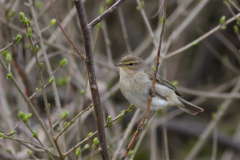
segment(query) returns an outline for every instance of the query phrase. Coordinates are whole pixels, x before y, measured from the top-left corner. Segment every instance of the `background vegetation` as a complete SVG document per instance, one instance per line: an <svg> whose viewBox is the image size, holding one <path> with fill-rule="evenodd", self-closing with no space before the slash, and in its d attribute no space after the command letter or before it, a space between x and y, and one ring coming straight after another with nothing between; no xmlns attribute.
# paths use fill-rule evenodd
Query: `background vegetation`
<svg viewBox="0 0 240 160"><path fill-rule="evenodd" d="M93 111L91 94L88 82L87 70L82 59L75 51L56 23L50 2L46 0L37 1L25 0L0 0L0 110L0 159L56 159L60 152L51 138L52 134L49 129L48 109L44 106L48 106L55 136L59 134L66 125L70 126L59 138L57 143L62 153L67 154L64 159L101 159L97 137L95 115ZM202 159L235 160L240 158L240 119L239 115L240 63L239 43L240 39L238 28L240 24L240 1L198 0L167 0L167 17L161 54L159 74L173 82L188 101L202 107L205 111L195 116L189 115L174 107L158 112L149 122L140 134L139 138L126 159L142 159L161 160L169 158L173 160L190 159L198 160ZM128 54L134 54L146 60L150 66L154 69L159 38L162 25L162 6L163 0L141 1L126 0L100 23L91 29L94 65L105 122L107 127L106 132L107 143L111 159L120 159L131 139L144 113L135 108L131 109L131 113L122 111L128 109L130 105L120 92L118 83L119 77L118 68L112 65L119 62L122 57ZM53 0L56 12L62 25L80 51L85 55L84 46L80 27L73 1L67 1ZM88 23L108 9L115 1L101 1L87 0L83 2ZM46 127L47 135L41 125L40 118ZM41 93L41 86L39 82L43 83L45 91ZM24 12L23 19L19 16L20 12ZM73 120L80 112L84 114ZM37 54L39 63L35 63ZM34 108L39 116L34 114ZM42 98L46 92L46 99ZM116 121L112 122L116 116Z"/></svg>

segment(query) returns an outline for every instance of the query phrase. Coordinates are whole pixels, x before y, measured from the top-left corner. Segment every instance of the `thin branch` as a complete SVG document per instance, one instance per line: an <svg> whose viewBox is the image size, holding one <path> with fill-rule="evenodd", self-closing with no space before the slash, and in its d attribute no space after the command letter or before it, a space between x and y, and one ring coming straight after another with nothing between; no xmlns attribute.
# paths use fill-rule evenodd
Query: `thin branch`
<svg viewBox="0 0 240 160"><path fill-rule="evenodd" d="M91 30L94 26L100 22L108 15L115 10L115 9L121 5L121 3L122 3L126 0L118 0L117 2L110 7L108 8L110 9L108 9L103 13L95 19L90 23L88 25L88 29Z"/></svg>
<svg viewBox="0 0 240 160"><path fill-rule="evenodd" d="M71 44L76 52L78 53L84 62L85 62L85 57L77 48L73 42L64 29L61 24L55 11L55 9L53 4L53 0L51 0L51 4L54 16L55 16L57 23L60 28L64 34Z"/></svg>
<svg viewBox="0 0 240 160"><path fill-rule="evenodd" d="M123 155L121 159L122 160L124 160L126 157L129 151L133 145L137 138L140 132L140 130L142 129L146 119L151 105L152 99L155 95L155 89L156 77L158 69L160 56L161 46L163 37L164 29L166 18L166 14L167 0L164 0L164 10L162 30L160 35L160 39L157 53L156 66L156 71L154 71L154 75L153 79L152 86L151 94L148 100L148 104L146 112L139 126L138 127L139 129L135 132L134 136L128 146L127 149Z"/></svg>
<svg viewBox="0 0 240 160"><path fill-rule="evenodd" d="M232 99L231 98L227 98L220 106L221 106L219 110L213 115L215 115L204 131L201 135L199 139L191 150L190 152L185 159L186 160L191 160L195 158L196 156L200 151L203 146L207 141L207 139L210 135L212 132L214 128L221 119L222 118L224 114L230 106ZM231 95L234 95L239 91L240 87L240 77L239 77L238 81L233 89L231 93Z"/></svg>
<svg viewBox="0 0 240 160"><path fill-rule="evenodd" d="M5 50L9 47L15 43L12 42L5 47L0 50L0 53Z"/></svg>
<svg viewBox="0 0 240 160"><path fill-rule="evenodd" d="M89 107L84 110L74 117L62 131L54 138L54 141L56 141L61 134L67 129L68 129L71 124L75 123L75 120L80 116L87 111L92 107L94 106L92 105L89 106Z"/></svg>
<svg viewBox="0 0 240 160"><path fill-rule="evenodd" d="M90 30L87 24L85 13L82 2L78 0L74 0L75 7L77 12L78 18L81 28L85 50L86 55L86 59L85 64L87 68L91 93L92 99L94 106L95 116L98 133L98 136L101 150L100 152L102 156L102 159L107 160L111 159L109 154L105 131L103 115L101 105L98 87L97 83L96 78L94 67L92 51L92 47L90 34Z"/></svg>
<svg viewBox="0 0 240 160"><path fill-rule="evenodd" d="M128 36L126 26L124 19L124 17L122 12L121 5L118 9L118 13L119 17L122 30L125 44L126 44L126 49L127 47L128 54L132 54L132 51Z"/></svg>
<svg viewBox="0 0 240 160"><path fill-rule="evenodd" d="M197 44L198 43L211 35L217 31L220 30L222 25L227 25L235 20L235 17L233 17L229 19L223 24L220 24L208 32L202 36L198 38L192 42L181 48L163 57L165 59L169 58L182 52ZM240 17L240 13L236 15L236 17Z"/></svg>
<svg viewBox="0 0 240 160"><path fill-rule="evenodd" d="M48 133L47 129L43 121L40 116L37 112L35 108L32 104L28 98L21 89L19 85L18 85L16 80L13 75L11 79L12 80L17 89L20 93L24 99L25 101L32 110L34 115L34 117L35 115L37 119L42 128L43 128L44 132L46 135L48 139L52 146L55 146L51 137ZM8 70L6 66L0 58L0 62L3 67L7 72L11 74L12 73L8 72Z"/></svg>

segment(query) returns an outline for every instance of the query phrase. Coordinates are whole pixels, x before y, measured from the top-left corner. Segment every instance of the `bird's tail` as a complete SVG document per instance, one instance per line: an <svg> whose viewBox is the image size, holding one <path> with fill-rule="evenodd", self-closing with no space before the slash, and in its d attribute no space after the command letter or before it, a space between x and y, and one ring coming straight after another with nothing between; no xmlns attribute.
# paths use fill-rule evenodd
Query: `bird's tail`
<svg viewBox="0 0 240 160"><path fill-rule="evenodd" d="M185 100L180 97L178 97L178 100L185 106L178 106L179 108L192 115L196 115L198 112L202 112L205 110L203 108L196 106Z"/></svg>

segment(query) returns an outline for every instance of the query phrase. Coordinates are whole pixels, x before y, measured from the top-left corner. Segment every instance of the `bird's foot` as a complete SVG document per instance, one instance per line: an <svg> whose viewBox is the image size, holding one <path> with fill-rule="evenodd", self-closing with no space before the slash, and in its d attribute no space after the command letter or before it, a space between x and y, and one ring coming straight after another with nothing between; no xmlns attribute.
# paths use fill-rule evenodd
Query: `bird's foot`
<svg viewBox="0 0 240 160"><path fill-rule="evenodd" d="M138 123L137 130L142 131L143 130L143 126L140 126L140 123Z"/></svg>

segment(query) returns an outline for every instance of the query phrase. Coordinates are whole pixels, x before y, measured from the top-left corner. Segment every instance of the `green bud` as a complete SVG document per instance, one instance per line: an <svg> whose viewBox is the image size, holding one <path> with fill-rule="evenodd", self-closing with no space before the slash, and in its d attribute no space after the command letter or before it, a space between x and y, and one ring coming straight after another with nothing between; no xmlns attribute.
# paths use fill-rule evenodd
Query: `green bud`
<svg viewBox="0 0 240 160"><path fill-rule="evenodd" d="M132 108L136 107L131 103L130 107Z"/></svg>
<svg viewBox="0 0 240 160"><path fill-rule="evenodd" d="M49 147L48 151L52 151L51 147L50 149Z"/></svg>
<svg viewBox="0 0 240 160"><path fill-rule="evenodd" d="M7 75L7 79L11 79L12 78L12 74L8 73Z"/></svg>
<svg viewBox="0 0 240 160"><path fill-rule="evenodd" d="M111 5L113 2L113 0L106 0L106 4Z"/></svg>
<svg viewBox="0 0 240 160"><path fill-rule="evenodd" d="M64 125L65 128L69 123L70 122L65 122Z"/></svg>
<svg viewBox="0 0 240 160"><path fill-rule="evenodd" d="M90 132L87 137L93 136L91 135L94 133Z"/></svg>
<svg viewBox="0 0 240 160"><path fill-rule="evenodd" d="M26 115L25 113L25 117L27 120L31 119L32 115L32 113L27 113Z"/></svg>
<svg viewBox="0 0 240 160"><path fill-rule="evenodd" d="M38 92L39 90L39 88L37 88L36 87L35 92Z"/></svg>
<svg viewBox="0 0 240 160"><path fill-rule="evenodd" d="M33 37L32 36L32 30L29 26L27 36L29 38Z"/></svg>
<svg viewBox="0 0 240 160"><path fill-rule="evenodd" d="M136 8L137 11L140 11L140 7L138 5Z"/></svg>
<svg viewBox="0 0 240 160"><path fill-rule="evenodd" d="M107 118L107 122L110 122L112 118L113 117L109 116Z"/></svg>
<svg viewBox="0 0 240 160"><path fill-rule="evenodd" d="M12 10L7 14L7 18L9 18L13 17L16 13L14 10Z"/></svg>
<svg viewBox="0 0 240 160"><path fill-rule="evenodd" d="M88 149L89 148L89 144L85 144L84 147L84 149Z"/></svg>
<svg viewBox="0 0 240 160"><path fill-rule="evenodd" d="M82 96L86 93L85 92L84 90L81 90L80 93Z"/></svg>
<svg viewBox="0 0 240 160"><path fill-rule="evenodd" d="M29 149L27 149L27 152L30 156L32 153L33 152Z"/></svg>
<svg viewBox="0 0 240 160"><path fill-rule="evenodd" d="M132 109L130 109L129 108L128 113L131 113L132 111Z"/></svg>
<svg viewBox="0 0 240 160"><path fill-rule="evenodd" d="M6 55L6 59L9 63L10 62L12 61L12 57L10 53Z"/></svg>
<svg viewBox="0 0 240 160"><path fill-rule="evenodd" d="M199 45L198 44L198 42L196 41L194 41L192 45L193 46Z"/></svg>
<svg viewBox="0 0 240 160"><path fill-rule="evenodd" d="M50 25L51 27L55 25L56 23L56 19L51 19L50 21Z"/></svg>
<svg viewBox="0 0 240 160"><path fill-rule="evenodd" d="M29 27L31 23L31 21L25 17L25 22Z"/></svg>
<svg viewBox="0 0 240 160"><path fill-rule="evenodd" d="M19 111L18 116L19 118L23 120L23 119L25 116L25 114L21 111Z"/></svg>
<svg viewBox="0 0 240 160"><path fill-rule="evenodd" d="M226 16L222 16L220 19L220 24L224 24L226 20Z"/></svg>
<svg viewBox="0 0 240 160"><path fill-rule="evenodd" d="M38 133L35 131L31 132L33 133L33 137L36 138L38 138Z"/></svg>
<svg viewBox="0 0 240 160"><path fill-rule="evenodd" d="M63 110L65 111L62 111L61 117L63 118L61 119L65 119L69 113L67 110Z"/></svg>
<svg viewBox="0 0 240 160"><path fill-rule="evenodd" d="M15 44L19 43L19 42L22 38L22 37L19 33L14 39L13 37L13 43L17 43Z"/></svg>
<svg viewBox="0 0 240 160"><path fill-rule="evenodd" d="M32 47L30 48L31 52L35 52L34 51Z"/></svg>
<svg viewBox="0 0 240 160"><path fill-rule="evenodd" d="M66 65L67 63L67 59L65 57L64 59L60 61L60 66L62 67Z"/></svg>
<svg viewBox="0 0 240 160"><path fill-rule="evenodd" d="M128 155L133 155L134 154L134 150L130 150L128 153Z"/></svg>
<svg viewBox="0 0 240 160"><path fill-rule="evenodd" d="M172 83L173 85L177 87L178 85L178 81L174 80Z"/></svg>
<svg viewBox="0 0 240 160"><path fill-rule="evenodd" d="M5 58L7 54L9 54L11 53L7 50L5 50L0 53L2 54Z"/></svg>
<svg viewBox="0 0 240 160"><path fill-rule="evenodd" d="M223 30L226 30L227 26L225 25L221 26L222 31Z"/></svg>
<svg viewBox="0 0 240 160"><path fill-rule="evenodd" d="M99 141L97 137L95 137L93 141L94 146L95 145L98 145Z"/></svg>
<svg viewBox="0 0 240 160"><path fill-rule="evenodd" d="M61 77L61 78L57 80L57 85L60 86L66 85L68 81L67 77Z"/></svg>
<svg viewBox="0 0 240 160"><path fill-rule="evenodd" d="M75 152L75 155L78 156L81 154L81 148L77 148Z"/></svg>
<svg viewBox="0 0 240 160"><path fill-rule="evenodd" d="M102 24L99 22L96 26L100 29L102 30L103 28Z"/></svg>
<svg viewBox="0 0 240 160"><path fill-rule="evenodd" d="M109 151L110 147L108 144L108 149Z"/></svg>
<svg viewBox="0 0 240 160"><path fill-rule="evenodd" d="M12 136L8 136L10 137L8 138L13 140L13 137Z"/></svg>
<svg viewBox="0 0 240 160"><path fill-rule="evenodd" d="M0 138L4 138L4 134L0 132Z"/></svg>
<svg viewBox="0 0 240 160"><path fill-rule="evenodd" d="M153 65L152 70L155 71L156 69L155 65L154 67Z"/></svg>
<svg viewBox="0 0 240 160"><path fill-rule="evenodd" d="M37 1L36 4L36 8L39 9L42 7L42 2L41 1Z"/></svg>
<svg viewBox="0 0 240 160"><path fill-rule="evenodd" d="M25 22L25 14L22 12L20 12L19 15L22 21Z"/></svg>
<svg viewBox="0 0 240 160"><path fill-rule="evenodd" d="M16 134L16 131L14 130L12 131L11 131L10 135L12 135Z"/></svg>
<svg viewBox="0 0 240 160"><path fill-rule="evenodd" d="M234 25L234 32L237 34L239 34L239 29L237 25Z"/></svg>
<svg viewBox="0 0 240 160"><path fill-rule="evenodd" d="M104 13L105 9L104 10L104 6L100 6L99 9L99 13L100 15Z"/></svg>
<svg viewBox="0 0 240 160"><path fill-rule="evenodd" d="M12 152L9 148L5 150L7 151L7 152L11 154L12 154Z"/></svg>
<svg viewBox="0 0 240 160"><path fill-rule="evenodd" d="M49 102L48 105L49 109L51 106L51 104Z"/></svg>
<svg viewBox="0 0 240 160"><path fill-rule="evenodd" d="M141 6L144 7L145 7L145 2L143 1L141 1Z"/></svg>
<svg viewBox="0 0 240 160"><path fill-rule="evenodd" d="M113 123L111 123L107 125L109 126L109 127L113 125Z"/></svg>
<svg viewBox="0 0 240 160"><path fill-rule="evenodd" d="M44 68L43 67L43 63L44 62L40 63L40 69Z"/></svg>
<svg viewBox="0 0 240 160"><path fill-rule="evenodd" d="M57 127L57 131L60 132L61 131L60 127Z"/></svg>
<svg viewBox="0 0 240 160"><path fill-rule="evenodd" d="M37 53L39 50L39 46L37 45L35 47Z"/></svg>
<svg viewBox="0 0 240 160"><path fill-rule="evenodd" d="M55 77L54 79L53 77L49 79L49 84L51 84L55 81Z"/></svg>

